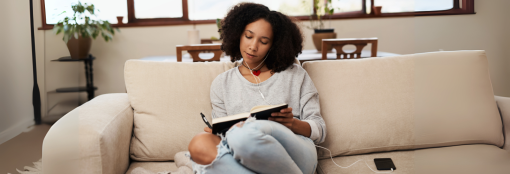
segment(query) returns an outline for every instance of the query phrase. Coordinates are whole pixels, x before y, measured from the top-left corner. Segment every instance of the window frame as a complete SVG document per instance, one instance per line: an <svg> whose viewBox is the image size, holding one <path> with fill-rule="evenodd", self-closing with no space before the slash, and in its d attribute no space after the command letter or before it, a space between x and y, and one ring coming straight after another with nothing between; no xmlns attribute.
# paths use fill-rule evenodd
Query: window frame
<svg viewBox="0 0 510 174"><path fill-rule="evenodd" d="M383 13L379 15L366 14L367 9L366 4L367 0L360 0L362 4L362 10L358 11L337 13L330 15L326 15L323 19L341 19L374 18L400 17L423 16L450 15L476 14L474 7L474 0L454 0L454 7L448 10L432 11L403 12L395 13ZM188 0L182 0L183 12L183 17L179 18L167 18L145 19L136 19L135 17L134 0L127 0L128 23L122 24L112 24L113 27L132 27L155 26L178 25L201 24L211 24L216 23L216 20L189 20L188 9ZM41 4L42 20L42 25L38 30L49 30L53 29L53 24L46 24L45 0L40 0ZM309 20L311 16L292 16L297 19L303 21ZM370 0L372 9L374 5L374 0ZM316 14L315 8L312 15ZM460 5L462 1L462 6Z"/></svg>
<svg viewBox="0 0 510 174"><path fill-rule="evenodd" d="M182 8L183 16L179 18L164 18L144 19L137 19L135 15L136 11L135 10L134 4L134 0L127 0L128 16L128 23L146 23L163 22L182 21L189 21L188 14L188 9L187 0L182 0Z"/></svg>

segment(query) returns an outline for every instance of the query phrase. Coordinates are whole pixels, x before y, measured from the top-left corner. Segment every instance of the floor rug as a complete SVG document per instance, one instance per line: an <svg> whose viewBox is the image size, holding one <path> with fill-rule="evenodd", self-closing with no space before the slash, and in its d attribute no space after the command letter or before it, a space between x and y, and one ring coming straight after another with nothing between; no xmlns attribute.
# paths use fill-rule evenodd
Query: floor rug
<svg viewBox="0 0 510 174"><path fill-rule="evenodd" d="M15 169L21 174L43 174L42 167L42 159L38 160L40 161L34 162L33 161L34 166L25 166L23 170Z"/></svg>

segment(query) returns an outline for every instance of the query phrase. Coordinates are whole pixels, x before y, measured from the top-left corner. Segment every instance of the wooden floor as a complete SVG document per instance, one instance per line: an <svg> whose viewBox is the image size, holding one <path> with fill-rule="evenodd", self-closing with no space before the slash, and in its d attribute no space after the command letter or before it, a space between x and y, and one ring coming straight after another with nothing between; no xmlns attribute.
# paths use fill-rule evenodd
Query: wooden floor
<svg viewBox="0 0 510 174"><path fill-rule="evenodd" d="M7 174L5 173L18 174L16 168L22 171L24 166L33 166L32 162L38 161L42 156L42 145L44 137L50 128L52 126L45 124L35 125L30 131L24 132L19 135L0 145L0 174Z"/></svg>

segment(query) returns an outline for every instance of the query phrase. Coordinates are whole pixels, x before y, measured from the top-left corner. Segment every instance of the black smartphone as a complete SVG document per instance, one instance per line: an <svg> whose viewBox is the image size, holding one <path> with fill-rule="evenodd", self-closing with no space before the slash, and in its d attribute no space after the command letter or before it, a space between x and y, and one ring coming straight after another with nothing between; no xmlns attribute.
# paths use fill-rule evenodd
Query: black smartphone
<svg viewBox="0 0 510 174"><path fill-rule="evenodd" d="M392 158L376 158L375 157L374 162L376 166L377 170L392 170L390 169L396 170L396 168L392 160L390 159Z"/></svg>

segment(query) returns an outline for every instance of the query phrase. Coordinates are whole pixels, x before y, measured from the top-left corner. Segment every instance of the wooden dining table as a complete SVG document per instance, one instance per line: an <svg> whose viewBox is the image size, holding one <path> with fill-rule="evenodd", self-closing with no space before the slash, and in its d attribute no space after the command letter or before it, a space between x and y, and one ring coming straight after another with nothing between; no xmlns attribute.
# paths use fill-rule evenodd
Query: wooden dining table
<svg viewBox="0 0 510 174"><path fill-rule="evenodd" d="M302 63L308 61L316 61L321 60L322 56L322 53L314 49L315 50L304 50L303 49L302 54L298 55L297 59ZM177 62L177 56L173 55L165 55L161 56L149 56L142 58L140 59L142 60L159 61L166 61ZM378 51L377 53L377 57L384 57L395 56L400 55L400 54ZM335 49L331 50L333 51L327 53L327 60L335 60L337 56L336 53ZM193 60L190 55L191 54L184 54L182 57L182 62L193 62ZM363 50L361 54L361 58L370 58L371 52L368 50ZM200 53L201 57L206 59L208 58L212 58L214 55L214 53ZM230 61L230 57L228 56L224 56L220 58L220 61ZM355 51L353 50L344 50L344 52Z"/></svg>

